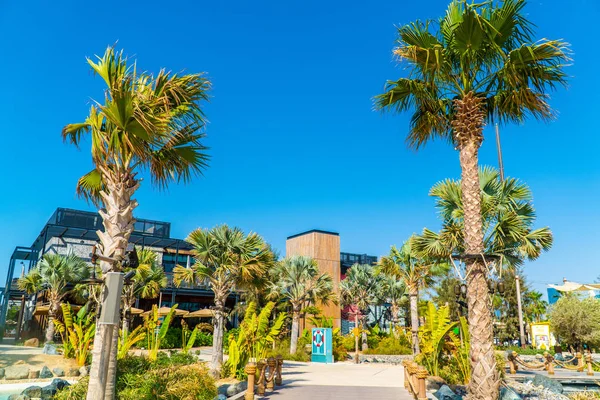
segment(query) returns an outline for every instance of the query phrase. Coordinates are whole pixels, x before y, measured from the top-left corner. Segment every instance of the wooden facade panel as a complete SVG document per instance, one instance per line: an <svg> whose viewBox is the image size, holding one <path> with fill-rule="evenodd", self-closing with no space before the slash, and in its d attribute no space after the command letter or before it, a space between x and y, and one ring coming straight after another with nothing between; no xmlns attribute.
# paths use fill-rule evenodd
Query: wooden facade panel
<svg viewBox="0 0 600 400"><path fill-rule="evenodd" d="M339 235L330 233L320 232L308 232L305 234L289 238L286 242L286 256L300 255L309 256L315 259L322 273L326 273L332 277L334 286L335 293L339 294L339 286L341 274L340 267L340 240ZM339 305L329 304L328 306L318 305L322 309L324 315L333 319L335 327L341 327L341 310Z"/></svg>

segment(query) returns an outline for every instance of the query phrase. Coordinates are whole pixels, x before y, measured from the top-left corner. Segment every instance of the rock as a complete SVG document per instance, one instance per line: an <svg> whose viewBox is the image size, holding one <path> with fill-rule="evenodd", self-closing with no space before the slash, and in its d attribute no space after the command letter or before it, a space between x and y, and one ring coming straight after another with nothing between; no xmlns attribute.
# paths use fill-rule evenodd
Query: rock
<svg viewBox="0 0 600 400"><path fill-rule="evenodd" d="M27 388L21 393L21 395L25 395L31 398L41 398L42 392L42 388L38 386L31 386Z"/></svg>
<svg viewBox="0 0 600 400"><path fill-rule="evenodd" d="M81 377L85 377L85 376L89 375L89 367L87 366L81 366L83 367L79 368L80 375Z"/></svg>
<svg viewBox="0 0 600 400"><path fill-rule="evenodd" d="M32 338L27 340L23 343L24 346L29 347L39 347L39 340L36 338Z"/></svg>
<svg viewBox="0 0 600 400"><path fill-rule="evenodd" d="M439 390L442 386L446 384L446 382L443 378L436 376L428 376L426 379L426 389L429 391L435 391Z"/></svg>
<svg viewBox="0 0 600 400"><path fill-rule="evenodd" d="M500 396L499 400L522 400L522 397L517 394L514 390L508 387L502 387L500 391Z"/></svg>
<svg viewBox="0 0 600 400"><path fill-rule="evenodd" d="M43 354L52 355L57 355L59 354L55 345L47 343L46 343L43 348L42 352Z"/></svg>
<svg viewBox="0 0 600 400"><path fill-rule="evenodd" d="M47 366L45 366L41 369L39 377L42 378L46 379L47 378L51 378L55 376L53 374Z"/></svg>
<svg viewBox="0 0 600 400"><path fill-rule="evenodd" d="M218 394L215 398L214 400L227 400L227 397L223 394Z"/></svg>
<svg viewBox="0 0 600 400"><path fill-rule="evenodd" d="M30 370L29 373L28 379L35 379L39 378L40 371L38 370ZM32 396L30 397L34 397L36 396Z"/></svg>
<svg viewBox="0 0 600 400"><path fill-rule="evenodd" d="M247 389L247 381L243 381L238 383L229 385L228 386L225 393L226 397L231 397Z"/></svg>
<svg viewBox="0 0 600 400"><path fill-rule="evenodd" d="M219 385L217 389L218 394L221 394L226 395L227 391L230 386L233 386L230 384L221 384L223 385Z"/></svg>
<svg viewBox="0 0 600 400"><path fill-rule="evenodd" d="M30 397L26 395L18 394L13 394L8 397L8 400L30 400Z"/></svg>
<svg viewBox="0 0 600 400"><path fill-rule="evenodd" d="M80 371L79 368L69 368L66 375L69 377L76 377L80 375Z"/></svg>
<svg viewBox="0 0 600 400"><path fill-rule="evenodd" d="M41 398L44 400L51 399L57 392L58 391L56 387L51 384L43 387L42 388Z"/></svg>
<svg viewBox="0 0 600 400"><path fill-rule="evenodd" d="M22 365L26 364L24 360L18 360L12 365Z"/></svg>
<svg viewBox="0 0 600 400"><path fill-rule="evenodd" d="M3 379L5 375L5 371L4 368L0 368L0 380L2 377Z"/></svg>
<svg viewBox="0 0 600 400"><path fill-rule="evenodd" d="M29 375L29 367L24 365L14 365L5 368L5 380L27 379Z"/></svg>
<svg viewBox="0 0 600 400"><path fill-rule="evenodd" d="M51 385L55 386L58 390L62 390L65 387L70 386L70 383L67 381L63 379L60 379L56 378L54 379L53 379L50 385Z"/></svg>
<svg viewBox="0 0 600 400"><path fill-rule="evenodd" d="M565 359L563 355L561 354L563 353L556 353L554 356L555 360L560 361L565 361Z"/></svg>
<svg viewBox="0 0 600 400"><path fill-rule="evenodd" d="M562 384L556 380L550 378L539 374L535 374L534 378L531 383L535 386L541 386L555 393L562 394L564 390Z"/></svg>
<svg viewBox="0 0 600 400"><path fill-rule="evenodd" d="M65 372L63 368L58 367L53 369L52 370L52 374L53 372L54 376L61 377L65 376Z"/></svg>
<svg viewBox="0 0 600 400"><path fill-rule="evenodd" d="M447 385L443 385L438 391L433 394L438 400L462 400L462 397L454 393Z"/></svg>

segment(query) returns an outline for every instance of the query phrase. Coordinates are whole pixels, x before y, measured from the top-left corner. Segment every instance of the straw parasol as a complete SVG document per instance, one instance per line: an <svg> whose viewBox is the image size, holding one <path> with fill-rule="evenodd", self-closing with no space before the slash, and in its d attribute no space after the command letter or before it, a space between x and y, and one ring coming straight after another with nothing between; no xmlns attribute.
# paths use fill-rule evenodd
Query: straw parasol
<svg viewBox="0 0 600 400"><path fill-rule="evenodd" d="M132 307L129 311L131 315L139 315L145 312L144 311L144 310L137 308Z"/></svg>
<svg viewBox="0 0 600 400"><path fill-rule="evenodd" d="M164 316L168 315L172 308L168 307L162 307L158 309L158 315L160 316ZM185 310L179 309L174 309L174 315L177 316L183 316L188 314L189 312ZM150 311L147 311L142 314L143 316L147 316L151 314L153 310L148 310Z"/></svg>
<svg viewBox="0 0 600 400"><path fill-rule="evenodd" d="M212 317L215 315L213 310L209 309L202 309L189 313L183 317L187 318L207 318Z"/></svg>

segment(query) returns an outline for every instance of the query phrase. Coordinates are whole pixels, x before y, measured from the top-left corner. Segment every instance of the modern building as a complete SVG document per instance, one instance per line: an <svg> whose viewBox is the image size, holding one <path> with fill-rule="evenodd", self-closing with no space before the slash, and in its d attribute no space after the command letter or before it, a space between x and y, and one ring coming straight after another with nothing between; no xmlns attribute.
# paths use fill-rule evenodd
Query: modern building
<svg viewBox="0 0 600 400"><path fill-rule="evenodd" d="M87 262L91 262L92 247L98 242L97 230L104 231L102 220L98 213L62 208L58 208L49 219L31 245L27 247L21 246L16 247L10 259L6 283L1 289L0 330L6 326L6 316L10 304L15 302L25 305L23 314L19 319L25 322L35 319L37 323L31 324L31 329L41 332L45 323L44 317L36 314L35 308L36 296L28 296L18 289L16 282L21 275L26 273L47 253L67 254L74 253ZM191 286L174 287L172 276L175 265L190 265L194 262L191 251L192 246L183 240L170 237L171 223L144 219L137 219L129 242L136 246L153 250L158 254L158 262L164 267L168 280L167 287L162 290L159 299L147 300L140 299L138 308L148 309L159 300L162 306L170 306L177 303L179 308L193 311L211 306L213 302L213 294L207 284ZM233 307L237 298L233 294L228 300L227 307ZM21 326L20 320L17 326Z"/></svg>
<svg viewBox="0 0 600 400"><path fill-rule="evenodd" d="M286 243L286 256L300 255L313 257L316 260L320 271L328 274L332 277L335 291L339 294L339 287L340 281L344 278L347 271L353 264L367 264L371 265L377 263L377 257L364 254L349 253L340 251L340 238L339 233L320 230L311 230L294 235L288 237ZM322 307L324 316L333 318L334 326L340 328L343 333L348 333L354 323L347 315L347 310L343 310L339 305L331 304Z"/></svg>

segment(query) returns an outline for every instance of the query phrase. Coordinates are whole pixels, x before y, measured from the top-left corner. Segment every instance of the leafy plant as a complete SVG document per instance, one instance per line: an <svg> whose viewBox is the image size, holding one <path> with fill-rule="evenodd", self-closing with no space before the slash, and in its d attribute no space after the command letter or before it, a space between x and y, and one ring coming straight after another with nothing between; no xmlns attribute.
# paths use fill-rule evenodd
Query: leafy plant
<svg viewBox="0 0 600 400"><path fill-rule="evenodd" d="M275 302L269 302L257 315L256 303L252 302L247 307L244 319L239 327L239 332L237 338L230 336L228 365L232 376L240 376L243 372L244 367L249 360L259 360L265 358L268 350L268 345L273 343L281 331L284 322L287 316L287 313L280 313L272 325L269 324L271 314L275 306Z"/></svg>
<svg viewBox="0 0 600 400"><path fill-rule="evenodd" d="M122 359L126 356L131 348L139 342L143 341L146 337L146 332L143 331L144 327L140 325L130 332L126 329L121 329L118 345L118 349L117 358Z"/></svg>
<svg viewBox="0 0 600 400"><path fill-rule="evenodd" d="M412 354L412 350L408 341L405 336L403 336L398 338L391 336L381 339L377 346L370 348L366 351L363 352L366 354L395 355L405 355Z"/></svg>
<svg viewBox="0 0 600 400"><path fill-rule="evenodd" d="M161 322L160 318L158 314L158 309L156 305L154 305L149 315L145 317L144 325L146 329L146 335L148 339L148 351L149 349L148 357L150 361L156 361L161 342L165 337L169 329L170 324L176 308L179 304L175 304L171 308L169 312Z"/></svg>
<svg viewBox="0 0 600 400"><path fill-rule="evenodd" d="M199 331L197 325L190 333L190 331L186 322L182 320L182 351L184 354L188 354L190 350L194 345Z"/></svg>
<svg viewBox="0 0 600 400"><path fill-rule="evenodd" d="M63 353L65 358L74 358L79 366L85 365L89 358L96 327L95 320L95 314L88 311L87 305L81 308L73 318L71 307L68 303L61 304L63 316L63 322L54 319L53 322L63 341Z"/></svg>
<svg viewBox="0 0 600 400"><path fill-rule="evenodd" d="M417 361L423 363L431 374L439 377L440 365L443 356L443 352L447 337L451 331L456 327L457 322L452 322L449 317L449 307L443 306L436 310L435 305L429 301L425 319L425 323L419 328L419 339L421 346L421 354L417 357Z"/></svg>

